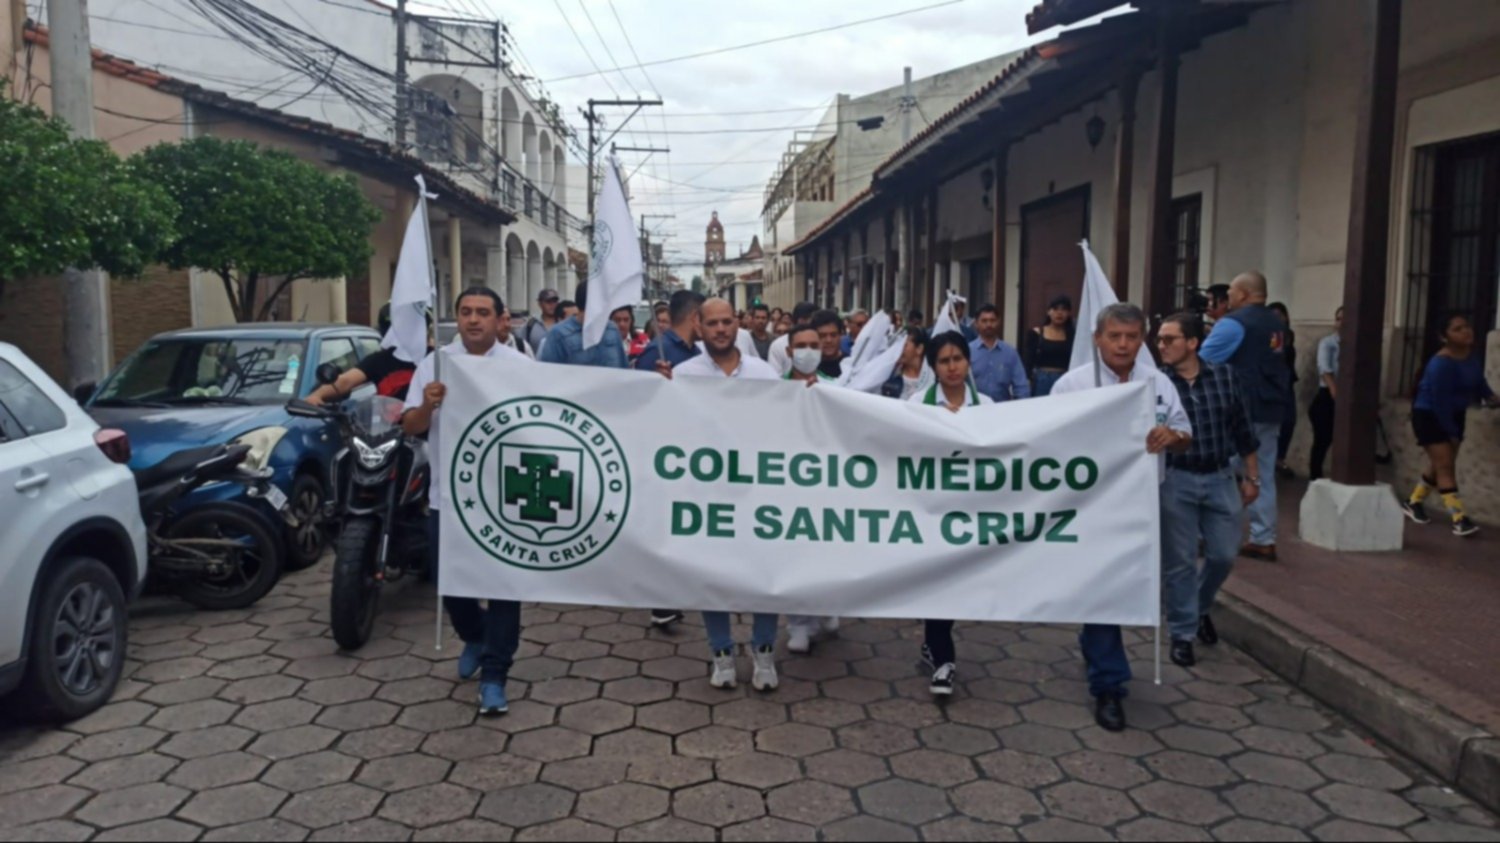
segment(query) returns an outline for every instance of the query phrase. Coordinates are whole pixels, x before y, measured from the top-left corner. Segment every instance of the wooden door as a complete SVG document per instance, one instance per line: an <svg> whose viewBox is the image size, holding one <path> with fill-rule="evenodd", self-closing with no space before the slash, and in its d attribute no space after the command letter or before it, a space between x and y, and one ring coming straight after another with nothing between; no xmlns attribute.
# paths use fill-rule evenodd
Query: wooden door
<svg viewBox="0 0 1500 843"><path fill-rule="evenodd" d="M1090 188L1086 185L1027 205L1021 209L1022 226L1021 281L1020 311L1023 331L1043 322L1048 304L1056 295L1065 294L1071 297L1076 311L1081 297L1084 264L1079 242L1088 236Z"/></svg>

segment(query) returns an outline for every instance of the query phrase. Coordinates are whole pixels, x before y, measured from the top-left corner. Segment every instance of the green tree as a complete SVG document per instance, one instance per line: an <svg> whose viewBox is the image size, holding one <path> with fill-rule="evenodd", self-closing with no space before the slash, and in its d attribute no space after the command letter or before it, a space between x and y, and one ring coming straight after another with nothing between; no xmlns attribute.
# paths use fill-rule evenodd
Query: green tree
<svg viewBox="0 0 1500 843"><path fill-rule="evenodd" d="M704 294L704 282L701 276L694 276L691 281L691 291L700 294Z"/></svg>
<svg viewBox="0 0 1500 843"><path fill-rule="evenodd" d="M99 267L117 276L135 276L157 259L174 236L175 208L167 191L141 177L137 164L119 159L104 142L75 140L62 122L48 117L37 108L8 98L5 81L0 79L0 212L0 282L60 272L70 266Z"/></svg>
<svg viewBox="0 0 1500 843"><path fill-rule="evenodd" d="M178 238L165 252L165 261L174 268L196 267L219 275L238 322L267 320L278 298L298 279L348 276L362 273L372 253L368 236L381 215L361 193L352 174L330 174L283 151L263 149L251 143L204 137L177 144L164 144L147 149L138 156L145 173L168 192L179 204ZM269 291L258 309L262 282Z"/></svg>

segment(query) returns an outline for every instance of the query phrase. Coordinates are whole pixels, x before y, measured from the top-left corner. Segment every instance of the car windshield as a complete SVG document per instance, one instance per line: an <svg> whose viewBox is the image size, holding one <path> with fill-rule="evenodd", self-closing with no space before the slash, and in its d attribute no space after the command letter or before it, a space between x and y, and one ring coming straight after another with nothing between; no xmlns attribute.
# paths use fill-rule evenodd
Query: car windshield
<svg viewBox="0 0 1500 843"><path fill-rule="evenodd" d="M127 360L103 387L94 403L106 405L278 404L297 396L302 365L306 357L306 342L299 339L206 337L184 337L149 342Z"/></svg>

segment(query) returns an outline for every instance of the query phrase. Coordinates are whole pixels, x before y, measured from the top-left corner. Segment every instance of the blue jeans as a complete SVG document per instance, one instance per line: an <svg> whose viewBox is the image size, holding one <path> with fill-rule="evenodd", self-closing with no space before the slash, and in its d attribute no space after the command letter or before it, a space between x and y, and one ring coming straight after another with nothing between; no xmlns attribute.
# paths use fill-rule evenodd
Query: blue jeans
<svg viewBox="0 0 1500 843"><path fill-rule="evenodd" d="M516 601L490 599L483 608L479 599L444 596L442 602L459 637L466 644L483 644L484 650L480 661L482 682L506 683L521 637L521 604ZM428 561L433 580L437 581L439 558L439 513L433 510L429 515L427 526L429 543Z"/></svg>
<svg viewBox="0 0 1500 843"><path fill-rule="evenodd" d="M1085 657L1090 694L1096 698L1110 692L1125 697L1126 691L1124 685L1132 679L1132 671L1124 645L1121 627L1111 625L1085 625L1080 636L1080 646Z"/></svg>
<svg viewBox="0 0 1500 843"><path fill-rule="evenodd" d="M1216 473L1202 474L1175 469L1168 469L1161 492L1163 587L1167 619L1172 641L1193 641L1200 617L1210 611L1220 588L1228 577L1237 554L1241 530L1239 518L1243 506L1233 471L1227 468ZM1198 567L1198 544L1201 536L1204 547L1204 564L1200 574Z"/></svg>
<svg viewBox="0 0 1500 843"><path fill-rule="evenodd" d="M1275 467L1277 458L1278 442L1281 426L1279 422L1255 422L1252 429L1259 440L1259 448L1257 452L1258 467L1262 483L1258 499L1248 507L1250 531L1250 542L1259 545L1275 545L1277 532L1277 500Z"/></svg>
<svg viewBox="0 0 1500 843"><path fill-rule="evenodd" d="M705 611L702 613L711 650L715 654L732 650L734 644L732 633L730 612ZM776 646L779 630L779 614L754 614L752 634L752 646L757 650Z"/></svg>
<svg viewBox="0 0 1500 843"><path fill-rule="evenodd" d="M1033 397L1041 397L1049 395L1054 385L1066 373L1062 372L1038 371L1034 373Z"/></svg>

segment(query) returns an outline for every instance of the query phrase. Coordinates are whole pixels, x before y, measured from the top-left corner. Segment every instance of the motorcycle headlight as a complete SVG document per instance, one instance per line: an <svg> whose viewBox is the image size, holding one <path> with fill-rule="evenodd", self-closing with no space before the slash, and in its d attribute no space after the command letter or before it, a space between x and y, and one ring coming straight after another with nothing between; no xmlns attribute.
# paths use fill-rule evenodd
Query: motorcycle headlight
<svg viewBox="0 0 1500 843"><path fill-rule="evenodd" d="M368 469L377 469L386 462L399 443L399 440L393 439L375 447L368 446L363 440L355 438L354 443L361 465Z"/></svg>
<svg viewBox="0 0 1500 843"><path fill-rule="evenodd" d="M267 467L271 456L277 446L288 432L287 428L279 426L256 429L239 437L231 444L243 444L252 447L242 467L257 472Z"/></svg>

